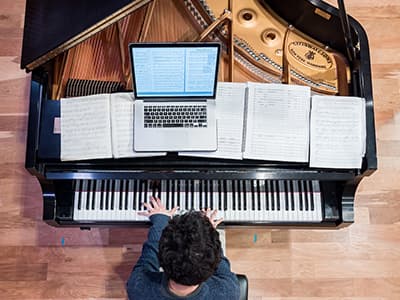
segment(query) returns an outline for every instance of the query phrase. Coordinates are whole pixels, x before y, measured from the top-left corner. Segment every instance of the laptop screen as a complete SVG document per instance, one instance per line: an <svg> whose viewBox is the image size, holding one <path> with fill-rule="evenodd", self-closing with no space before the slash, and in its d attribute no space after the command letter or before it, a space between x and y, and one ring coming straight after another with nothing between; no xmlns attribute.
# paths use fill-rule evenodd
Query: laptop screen
<svg viewBox="0 0 400 300"><path fill-rule="evenodd" d="M130 50L135 98L215 98L219 60L220 44L216 43L160 43L156 44L148 43L133 43L129 45Z"/></svg>

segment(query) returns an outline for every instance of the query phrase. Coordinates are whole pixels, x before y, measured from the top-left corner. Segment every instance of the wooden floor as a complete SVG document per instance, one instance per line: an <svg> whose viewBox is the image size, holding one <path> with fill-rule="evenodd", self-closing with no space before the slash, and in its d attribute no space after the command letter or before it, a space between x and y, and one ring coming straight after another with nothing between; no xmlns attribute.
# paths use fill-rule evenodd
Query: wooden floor
<svg viewBox="0 0 400 300"><path fill-rule="evenodd" d="M348 12L362 23L369 37L372 63L379 170L370 177L363 180L356 194L355 209L355 223L346 229L325 231L320 230L230 229L226 231L227 253L235 272L247 274L250 284L250 300L279 299L400 299L400 49L400 0L346 0ZM29 75L19 69L25 4L23 0L1 0L0 5L0 299L125 299L124 284L140 252L146 233L145 229L95 229L88 232L71 229L56 229L48 226L41 221L42 198L39 184L24 168L29 88Z"/></svg>

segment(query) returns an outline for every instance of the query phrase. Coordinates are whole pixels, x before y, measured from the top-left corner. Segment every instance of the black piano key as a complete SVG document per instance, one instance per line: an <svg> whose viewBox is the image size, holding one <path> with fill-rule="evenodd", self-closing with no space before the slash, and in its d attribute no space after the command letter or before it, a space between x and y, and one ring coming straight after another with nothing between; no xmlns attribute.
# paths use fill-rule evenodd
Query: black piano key
<svg viewBox="0 0 400 300"><path fill-rule="evenodd" d="M93 187L92 185L93 189L92 194L91 209L94 210L95 210L95 206L96 196L97 192L96 194L98 188L97 185L97 180L93 180Z"/></svg>
<svg viewBox="0 0 400 300"><path fill-rule="evenodd" d="M241 206L241 198L242 200L241 193L241 189L239 180L235 180L234 182L235 186L235 191L236 197L235 199L236 210L240 210Z"/></svg>
<svg viewBox="0 0 400 300"><path fill-rule="evenodd" d="M220 210L227 210L228 204L228 195L226 183L226 180L220 180L219 183L218 188L219 186L219 203L223 202L222 203L220 207ZM223 201L220 200L224 199L223 200Z"/></svg>
<svg viewBox="0 0 400 300"><path fill-rule="evenodd" d="M274 180L273 182L274 186L274 190L276 205L278 211L282 210L281 209L280 200L279 185L277 180Z"/></svg>
<svg viewBox="0 0 400 300"><path fill-rule="evenodd" d="M312 181L308 181L309 185L310 197L311 206L311 210L314 211L315 207L314 206L314 195L313 195L314 193L313 188Z"/></svg>
<svg viewBox="0 0 400 300"><path fill-rule="evenodd" d="M100 183L100 203L99 207L100 205L100 210L103 210L104 209L105 193L106 195L105 188L105 182L106 182L105 180L101 180Z"/></svg>
<svg viewBox="0 0 400 300"><path fill-rule="evenodd" d="M214 203L214 197L215 199L214 195L215 187L213 184L213 182L212 180L208 180L209 190L208 188L209 192L209 196L208 197L209 201L209 205L212 210L217 209L217 208Z"/></svg>
<svg viewBox="0 0 400 300"><path fill-rule="evenodd" d="M210 180L208 180L207 183L208 184L207 189L207 194L208 194L207 199L208 207L209 205L210 209L214 209L213 206L213 188L212 181Z"/></svg>
<svg viewBox="0 0 400 300"><path fill-rule="evenodd" d="M149 184L150 190L150 196L154 198L157 198L157 191L156 182L154 180L150 180Z"/></svg>
<svg viewBox="0 0 400 300"><path fill-rule="evenodd" d="M286 179L283 184L284 184L284 189L283 189L285 200L285 210L288 211L289 209L289 187L288 182Z"/></svg>
<svg viewBox="0 0 400 300"><path fill-rule="evenodd" d="M261 209L261 196L260 181L258 180L256 180L256 185L257 201L257 205L259 212Z"/></svg>
<svg viewBox="0 0 400 300"><path fill-rule="evenodd" d="M106 180L105 183L104 187L105 191L104 205L103 209L106 210L108 210L111 199L111 187L112 183L110 182L113 180Z"/></svg>
<svg viewBox="0 0 400 300"><path fill-rule="evenodd" d="M189 180L185 180L185 206L186 210L189 210L189 203L190 187L190 182Z"/></svg>
<svg viewBox="0 0 400 300"><path fill-rule="evenodd" d="M111 188L111 200L110 204L109 209L112 210L114 209L115 201L116 201L115 196L116 184L116 180L110 180L112 185Z"/></svg>
<svg viewBox="0 0 400 300"><path fill-rule="evenodd" d="M88 210L90 209L91 194L92 188L92 180L88 180L87 190L86 197L86 205L85 209Z"/></svg>
<svg viewBox="0 0 400 300"><path fill-rule="evenodd" d="M236 180L232 180L232 210L236 210L237 209L236 206Z"/></svg>
<svg viewBox="0 0 400 300"><path fill-rule="evenodd" d="M130 187L129 189L130 180L126 180L125 187L125 203L124 210L128 210L129 209L129 205L128 201L129 197L129 191Z"/></svg>
<svg viewBox="0 0 400 300"><path fill-rule="evenodd" d="M119 210L123 210L124 206L125 198L125 179L121 179L120 182L120 188L119 203L118 208Z"/></svg>
<svg viewBox="0 0 400 300"><path fill-rule="evenodd" d="M169 195L170 193L169 200L169 206L170 208L168 209L172 209L174 206L174 180L169 180Z"/></svg>
<svg viewBox="0 0 400 300"><path fill-rule="evenodd" d="M306 182L308 181L302 181L302 187L304 196L304 200L305 210L308 211L309 211L309 204L308 195L309 193Z"/></svg>
<svg viewBox="0 0 400 300"><path fill-rule="evenodd" d="M257 202L256 197L257 197L256 192L256 182L255 180L251 180L250 182L251 196L251 200L252 210L257 210L255 209L256 207L256 200Z"/></svg>
<svg viewBox="0 0 400 300"><path fill-rule="evenodd" d="M270 184L269 180L264 180L264 188L266 209L268 212L270 209L270 204L269 206L270 198Z"/></svg>
<svg viewBox="0 0 400 300"><path fill-rule="evenodd" d="M170 209L172 209L176 206L175 202L176 204L176 191L175 180L170 180Z"/></svg>
<svg viewBox="0 0 400 300"><path fill-rule="evenodd" d="M294 193L294 189L293 182L291 179L289 182L289 187L288 185L289 191L289 196L291 203L291 207L292 209L290 210L294 211L295 209Z"/></svg>
<svg viewBox="0 0 400 300"><path fill-rule="evenodd" d="M154 180L155 190L155 196L156 198L161 199L161 181L157 181L159 180L155 181Z"/></svg>
<svg viewBox="0 0 400 300"><path fill-rule="evenodd" d="M273 182L272 180L268 180L268 191L269 199L270 209L273 211L275 211L275 198Z"/></svg>
<svg viewBox="0 0 400 300"><path fill-rule="evenodd" d="M144 197L143 202L148 202L150 200L150 196L148 192L149 192L148 180L144 180L143 183Z"/></svg>
<svg viewBox="0 0 400 300"><path fill-rule="evenodd" d="M179 207L181 206L181 180L177 180L176 185L176 193L177 197L176 198L176 206Z"/></svg>
<svg viewBox="0 0 400 300"><path fill-rule="evenodd" d="M299 210L302 211L303 211L303 198L302 194L303 194L302 190L301 181L299 181L301 180L297 181L298 190L299 198Z"/></svg>
<svg viewBox="0 0 400 300"><path fill-rule="evenodd" d="M138 191L137 180L133 180L133 185L132 189L133 189L132 193L133 193L132 209L136 211L137 210L137 206L138 196L137 198Z"/></svg>
<svg viewBox="0 0 400 300"><path fill-rule="evenodd" d="M166 200L165 205L166 203L166 209L169 210L170 208L170 182L171 184L170 180L166 180Z"/></svg>
<svg viewBox="0 0 400 300"><path fill-rule="evenodd" d="M144 201L142 193L143 188L142 185L142 180L139 180L138 183L138 195L137 208L139 211Z"/></svg>
<svg viewBox="0 0 400 300"><path fill-rule="evenodd" d="M75 191L78 192L78 210L81 210L82 200L82 189L81 184L82 186L82 181L80 180L76 180L75 183Z"/></svg>

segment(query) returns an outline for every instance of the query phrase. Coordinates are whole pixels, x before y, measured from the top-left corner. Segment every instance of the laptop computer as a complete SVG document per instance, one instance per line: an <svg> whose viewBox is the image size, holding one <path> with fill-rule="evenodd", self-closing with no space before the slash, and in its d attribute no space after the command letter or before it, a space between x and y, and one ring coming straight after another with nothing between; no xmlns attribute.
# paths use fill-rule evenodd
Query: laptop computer
<svg viewBox="0 0 400 300"><path fill-rule="evenodd" d="M215 101L220 52L220 43L188 43L129 43L129 49L131 61L135 102L134 135L134 151L215 151L217 147L216 105Z"/></svg>

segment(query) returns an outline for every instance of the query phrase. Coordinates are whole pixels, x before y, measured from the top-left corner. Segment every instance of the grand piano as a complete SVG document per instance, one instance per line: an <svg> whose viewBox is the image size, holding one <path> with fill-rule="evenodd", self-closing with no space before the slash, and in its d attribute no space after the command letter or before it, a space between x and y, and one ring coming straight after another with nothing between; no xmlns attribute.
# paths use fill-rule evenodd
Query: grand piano
<svg viewBox="0 0 400 300"><path fill-rule="evenodd" d="M338 227L353 223L354 217L354 199L357 187L363 177L373 173L377 165L369 48L366 33L360 24L345 12L343 1L338 1L338 8L317 0L253 0L249 1L227 0L185 0L163 1L158 0L68 1L27 0L21 66L32 74L25 168L40 182L43 196L43 220L53 226L78 227L84 229L97 226L145 226L149 224L147 218L138 216L137 212L144 209L143 204L151 195L159 196L168 209L178 204L182 210L209 208L220 210L225 226L235 225ZM132 84L127 48L129 42L158 41L192 41L196 40L220 41L223 49L219 81L253 81L308 85L315 94L336 95L351 95L366 98L366 152L360 169L332 169L310 168L307 163L295 163L272 161L214 159L182 157L170 152L166 157L109 159L64 162L60 160L60 136L55 130L57 119L60 115L60 98L108 92L130 92Z"/></svg>

